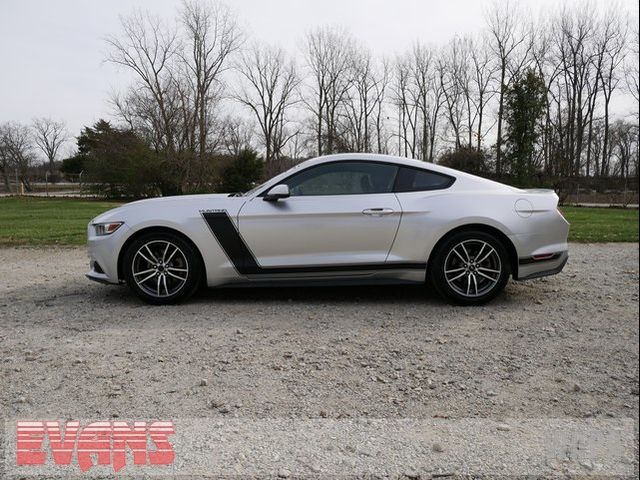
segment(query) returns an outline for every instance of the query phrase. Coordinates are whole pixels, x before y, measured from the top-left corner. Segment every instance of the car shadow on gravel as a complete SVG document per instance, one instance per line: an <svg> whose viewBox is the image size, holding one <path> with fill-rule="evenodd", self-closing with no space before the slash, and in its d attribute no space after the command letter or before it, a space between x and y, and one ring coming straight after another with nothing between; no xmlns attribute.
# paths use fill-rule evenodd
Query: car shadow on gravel
<svg viewBox="0 0 640 480"><path fill-rule="evenodd" d="M386 302L403 302L420 303L429 302L441 303L441 299L435 292L431 291L423 285L395 285L377 286L345 286L335 287L325 286L303 287L233 287L204 289L196 294L191 301L276 302L314 303L323 302L348 302L360 301L369 303Z"/></svg>
<svg viewBox="0 0 640 480"><path fill-rule="evenodd" d="M287 303L295 304L350 303L383 304L396 303L431 305L435 307L449 305L432 289L425 285L403 285L337 286L317 286L295 287L262 286L202 288L192 297L180 305L231 303L235 304L272 303L278 304ZM21 288L11 292L19 298L27 298L36 305L48 307L81 302L88 302L95 305L109 305L127 308L163 308L146 304L124 285L91 285L87 286L51 288L41 291L41 295L34 295L32 291L27 295L22 295ZM517 301L515 297L519 297L518 292L507 286L507 292L503 292L489 304L509 304Z"/></svg>
<svg viewBox="0 0 640 480"><path fill-rule="evenodd" d="M435 290L425 285L408 284L404 285L392 285L346 286L307 286L303 287L261 286L207 288L203 287L182 305L209 303L274 303L315 304L328 302L335 303L348 303L361 302L369 304L386 303L401 303L440 306L449 305ZM125 286L101 286L91 290L90 295L94 297L93 301L110 304L117 303L129 307L141 307L148 306L134 295L132 291ZM511 294L502 292L490 303L494 305L514 302L513 294L518 295L511 290ZM52 296L60 300L69 294L60 294ZM73 292L74 297L83 293Z"/></svg>

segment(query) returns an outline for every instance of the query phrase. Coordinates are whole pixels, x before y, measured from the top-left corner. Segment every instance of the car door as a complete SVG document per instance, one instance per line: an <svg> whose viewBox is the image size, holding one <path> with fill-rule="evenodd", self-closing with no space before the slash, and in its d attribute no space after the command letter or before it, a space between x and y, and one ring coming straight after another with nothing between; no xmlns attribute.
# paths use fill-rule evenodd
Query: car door
<svg viewBox="0 0 640 480"><path fill-rule="evenodd" d="M239 231L257 263L257 273L315 273L325 270L373 269L384 263L391 247L399 225L401 214L400 205L392 190L398 168L394 165L378 162L354 161L341 161L320 164L296 173L281 182L289 187L290 197L274 201L265 201L263 195L255 196L243 206L238 217Z"/></svg>

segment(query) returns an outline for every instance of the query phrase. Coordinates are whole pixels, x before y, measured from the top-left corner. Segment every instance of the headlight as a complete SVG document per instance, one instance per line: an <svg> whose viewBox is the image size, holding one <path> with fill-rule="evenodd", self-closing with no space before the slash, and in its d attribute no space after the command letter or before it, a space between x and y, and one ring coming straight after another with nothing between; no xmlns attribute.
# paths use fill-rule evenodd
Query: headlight
<svg viewBox="0 0 640 480"><path fill-rule="evenodd" d="M101 223L93 224L97 236L104 236L109 235L116 231L124 222L111 222L107 223Z"/></svg>

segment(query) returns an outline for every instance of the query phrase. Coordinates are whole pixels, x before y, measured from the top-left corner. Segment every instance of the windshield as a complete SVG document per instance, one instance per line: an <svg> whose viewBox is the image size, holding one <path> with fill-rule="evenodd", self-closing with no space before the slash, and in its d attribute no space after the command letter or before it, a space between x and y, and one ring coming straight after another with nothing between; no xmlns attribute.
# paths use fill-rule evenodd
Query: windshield
<svg viewBox="0 0 640 480"><path fill-rule="evenodd" d="M269 182L269 180L265 182L256 186L250 190L246 192L242 193L242 196L249 196L253 194L257 191L261 189L264 185Z"/></svg>

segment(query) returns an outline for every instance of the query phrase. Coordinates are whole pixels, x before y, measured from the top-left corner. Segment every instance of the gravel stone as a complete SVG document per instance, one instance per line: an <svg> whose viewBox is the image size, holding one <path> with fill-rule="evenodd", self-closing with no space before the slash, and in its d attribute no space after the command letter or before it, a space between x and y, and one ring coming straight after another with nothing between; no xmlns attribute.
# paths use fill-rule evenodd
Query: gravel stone
<svg viewBox="0 0 640 480"><path fill-rule="evenodd" d="M124 287L95 284L84 278L88 263L84 248L0 248L0 410L5 418L99 418L117 412L121 418L152 418L169 419L216 417L247 419L297 419L392 418L455 419L472 417L492 419L620 417L638 419L638 244L571 244L569 262L561 275L524 282L513 282L489 305L471 308L448 305L423 286L381 286L328 288L210 289L177 306L146 306ZM457 470L435 468L423 478Z"/></svg>

